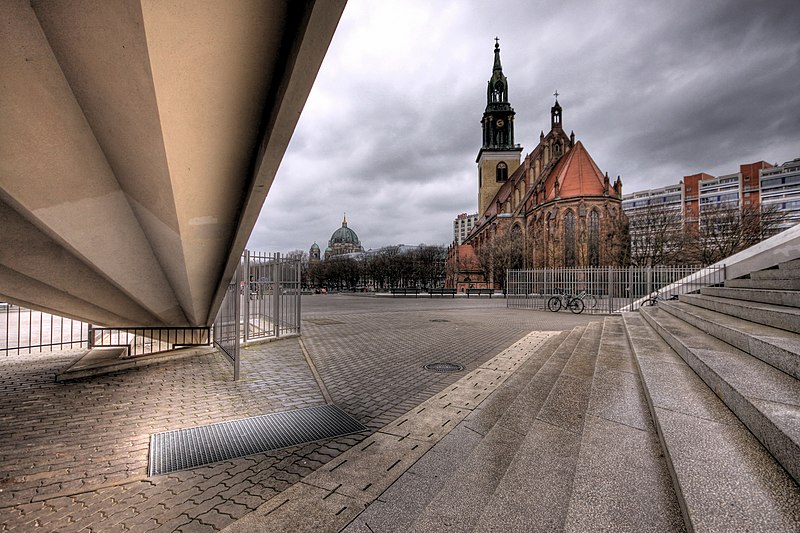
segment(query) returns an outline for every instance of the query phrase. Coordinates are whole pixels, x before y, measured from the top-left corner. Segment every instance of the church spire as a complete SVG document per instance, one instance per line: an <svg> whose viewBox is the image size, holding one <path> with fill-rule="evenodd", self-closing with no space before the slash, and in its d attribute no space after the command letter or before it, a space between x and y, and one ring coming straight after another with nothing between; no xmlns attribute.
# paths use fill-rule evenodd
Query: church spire
<svg viewBox="0 0 800 533"><path fill-rule="evenodd" d="M346 211L343 216L342 226L345 227L347 227L346 215Z"/></svg>
<svg viewBox="0 0 800 533"><path fill-rule="evenodd" d="M519 167L522 148L514 142L514 119L515 113L509 102L508 91L508 81L503 73L500 55L499 38L495 37L493 71L487 85L487 101L481 122L482 132L482 143L476 159L478 166L478 212L481 216L488 207L493 204L497 192Z"/></svg>
<svg viewBox="0 0 800 533"><path fill-rule="evenodd" d="M557 99L559 95L558 91L555 91L554 96L556 97L554 106L551 109L551 129L562 129L562 109Z"/></svg>
<svg viewBox="0 0 800 533"><path fill-rule="evenodd" d="M495 37L493 72L487 84L487 102L482 122L483 135L482 150L516 150L517 147L514 142L514 128L513 121L515 113L509 102L508 93L508 80L503 73L500 56L499 38Z"/></svg>
<svg viewBox="0 0 800 533"><path fill-rule="evenodd" d="M494 60L494 64L493 71L496 72L500 71L500 75L502 75L502 68L501 64L500 55L499 38L495 38Z"/></svg>
<svg viewBox="0 0 800 533"><path fill-rule="evenodd" d="M500 103L508 104L508 90L507 79L503 74L500 56L499 38L495 37L494 57L493 72L488 84L487 93L487 108L493 104Z"/></svg>

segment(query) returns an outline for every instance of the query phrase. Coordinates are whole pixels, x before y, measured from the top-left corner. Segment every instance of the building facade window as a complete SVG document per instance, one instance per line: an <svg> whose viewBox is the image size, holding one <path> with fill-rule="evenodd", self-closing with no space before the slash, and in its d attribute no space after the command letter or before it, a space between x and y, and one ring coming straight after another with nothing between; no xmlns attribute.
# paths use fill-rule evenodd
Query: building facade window
<svg viewBox="0 0 800 533"><path fill-rule="evenodd" d="M575 229L575 214L569 209L564 216L564 267L572 267L576 266L576 252Z"/></svg>
<svg viewBox="0 0 800 533"><path fill-rule="evenodd" d="M496 167L496 182L503 182L507 181L508 177L508 168L506 162L499 162Z"/></svg>
<svg viewBox="0 0 800 533"><path fill-rule="evenodd" d="M596 267L600 265L600 228L599 213L594 209L589 213L588 226L588 266L592 267Z"/></svg>

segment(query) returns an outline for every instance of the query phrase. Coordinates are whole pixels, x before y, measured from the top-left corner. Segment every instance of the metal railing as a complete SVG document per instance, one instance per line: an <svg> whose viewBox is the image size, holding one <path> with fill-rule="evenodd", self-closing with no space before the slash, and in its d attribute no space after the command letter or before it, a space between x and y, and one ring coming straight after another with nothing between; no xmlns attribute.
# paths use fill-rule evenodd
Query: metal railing
<svg viewBox="0 0 800 533"><path fill-rule="evenodd" d="M234 371L234 379L239 380L240 365L239 360L241 340L240 336L241 328L240 317L241 301L242 297L240 293L243 257L242 257L233 277L229 284L214 323L213 332L214 343L231 361Z"/></svg>
<svg viewBox="0 0 800 533"><path fill-rule="evenodd" d="M210 328L206 327L140 327L122 328L89 326L88 336L89 348L100 347L126 347L128 357L133 357L164 352L181 348L211 345Z"/></svg>
<svg viewBox="0 0 800 533"><path fill-rule="evenodd" d="M88 338L89 324L84 322L0 302L0 355L16 355L37 352L84 348L88 346Z"/></svg>
<svg viewBox="0 0 800 533"><path fill-rule="evenodd" d="M278 253L270 254L245 251L224 298L214 324L214 343L231 361L234 368L234 379L239 379L239 357L241 344L291 334L299 334L301 326L300 306L301 290L300 263L297 259L283 257Z"/></svg>
<svg viewBox="0 0 800 533"><path fill-rule="evenodd" d="M547 302L551 297L560 293L578 294L585 290L584 313L597 314L612 314L627 310L635 310L656 291L660 291L661 297L665 299L682 294L696 292L703 287L720 284L725 281L725 266L701 268L684 266L665 266L661 267L620 267L508 270L506 279L507 307L524 309L547 310Z"/></svg>
<svg viewBox="0 0 800 533"><path fill-rule="evenodd" d="M295 259L283 257L278 253L272 254L245 251L243 263L243 300L242 304L243 314L243 341L248 341L268 337L276 337L300 332L300 262Z"/></svg>

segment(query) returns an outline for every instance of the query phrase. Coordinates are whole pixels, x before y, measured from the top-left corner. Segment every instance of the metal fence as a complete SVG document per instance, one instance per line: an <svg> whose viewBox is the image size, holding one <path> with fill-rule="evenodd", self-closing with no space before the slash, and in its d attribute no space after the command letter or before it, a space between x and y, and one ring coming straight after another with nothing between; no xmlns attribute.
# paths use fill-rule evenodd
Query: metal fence
<svg viewBox="0 0 800 533"><path fill-rule="evenodd" d="M235 380L239 379L240 366L239 361L241 323L240 325L241 294L241 280L244 260L242 257L233 277L229 284L214 323L213 332L214 344L219 348L221 352L229 358L233 366Z"/></svg>
<svg viewBox="0 0 800 533"><path fill-rule="evenodd" d="M230 358L234 368L234 379L239 379L239 362L240 344L292 334L299 334L301 326L301 289L300 260L283 257L278 253L272 254L253 252L246 250L230 284L214 324L214 343Z"/></svg>
<svg viewBox="0 0 800 533"><path fill-rule="evenodd" d="M578 294L585 290L583 313L600 314L612 314L627 310L635 310L651 297L662 299L676 298L680 294L696 292L703 287L720 284L725 280L725 266L703 268L680 266L659 267L623 267L508 270L506 283L507 307L529 309L548 310L547 302L552 296L560 294Z"/></svg>
<svg viewBox="0 0 800 533"><path fill-rule="evenodd" d="M13 355L37 352L86 348L88 344L88 338L89 324L84 322L0 302L0 355Z"/></svg>
<svg viewBox="0 0 800 533"><path fill-rule="evenodd" d="M211 345L210 328L206 327L137 327L125 328L89 326L89 347L127 347L127 356L134 357L153 354L182 348Z"/></svg>

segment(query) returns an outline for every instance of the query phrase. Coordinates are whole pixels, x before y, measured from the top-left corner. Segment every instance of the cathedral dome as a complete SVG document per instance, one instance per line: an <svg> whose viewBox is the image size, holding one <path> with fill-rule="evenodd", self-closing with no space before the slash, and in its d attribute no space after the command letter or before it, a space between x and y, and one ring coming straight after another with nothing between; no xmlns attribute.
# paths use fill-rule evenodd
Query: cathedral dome
<svg viewBox="0 0 800 533"><path fill-rule="evenodd" d="M315 242L314 242L311 247L311 250L320 250L320 249L317 243Z"/></svg>
<svg viewBox="0 0 800 533"><path fill-rule="evenodd" d="M335 244L348 244L359 245L360 242L356 233L351 229L347 227L346 216L342 223L342 227L337 229L332 235L328 246L332 246Z"/></svg>
<svg viewBox="0 0 800 533"><path fill-rule="evenodd" d="M357 244L359 241L357 236L355 232L351 229L345 226L343 226L335 231L332 235L330 241L331 245L336 243L349 244Z"/></svg>

